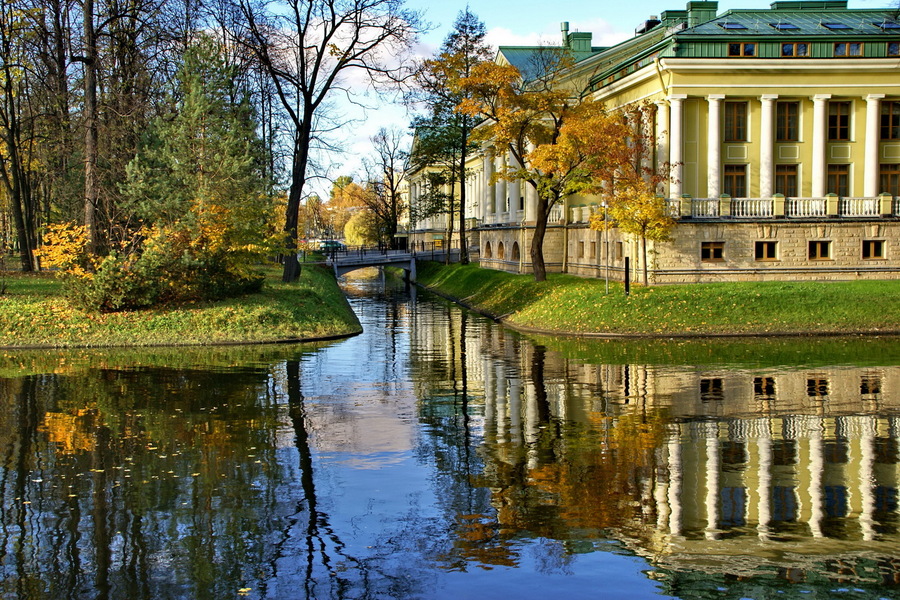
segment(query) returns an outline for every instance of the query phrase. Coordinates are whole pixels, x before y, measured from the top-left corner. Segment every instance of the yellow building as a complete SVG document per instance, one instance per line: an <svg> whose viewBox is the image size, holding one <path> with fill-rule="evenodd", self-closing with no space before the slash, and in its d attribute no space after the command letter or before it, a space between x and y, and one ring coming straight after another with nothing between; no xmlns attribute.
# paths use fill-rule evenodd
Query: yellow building
<svg viewBox="0 0 900 600"><path fill-rule="evenodd" d="M897 9L848 9L845 0L774 1L769 9L732 10L717 15L717 2L688 2L685 10L667 11L640 24L633 38L610 48L591 47L590 33L570 32L563 23L563 41L576 60L567 84L589 93L615 111L639 102L652 107L642 125L656 140L653 159L657 166L670 165L672 181L661 189L678 221L671 242L656 243L650 254L650 278L657 283L759 279L900 278L900 21ZM509 163L508 156L488 150L473 158L468 186L473 233L468 243L479 247L483 266L530 273L528 251L534 216L534 191L525 183L490 182L491 173ZM552 213L544 248L549 269L585 275L622 277L625 258L638 270L637 242L612 231L608 236L586 227L589 214L600 209L598 198L570 197ZM530 55L539 48L501 48L497 59L526 70Z"/></svg>

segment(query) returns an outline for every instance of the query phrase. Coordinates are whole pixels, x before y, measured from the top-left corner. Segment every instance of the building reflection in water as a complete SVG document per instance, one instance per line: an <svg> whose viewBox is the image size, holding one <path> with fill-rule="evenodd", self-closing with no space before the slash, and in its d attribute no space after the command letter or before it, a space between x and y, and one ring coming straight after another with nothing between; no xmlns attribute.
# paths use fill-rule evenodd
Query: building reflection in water
<svg viewBox="0 0 900 600"><path fill-rule="evenodd" d="M477 484L490 488L498 529L513 535L525 531L572 543L576 532L592 540L612 534L664 572L727 573L739 578L771 571L785 580L809 579L814 571L827 571L826 581L845 580L894 585L900 580L898 514L898 474L900 427L900 367L713 367L589 363L569 359L497 326L479 322L477 335L457 323L441 331L422 323L412 328L415 349L425 352L417 366L428 371L434 366L464 362L474 427L480 428L483 474ZM419 397L428 399L431 387L448 385L439 378L421 376ZM467 356L453 355L464 338Z"/></svg>

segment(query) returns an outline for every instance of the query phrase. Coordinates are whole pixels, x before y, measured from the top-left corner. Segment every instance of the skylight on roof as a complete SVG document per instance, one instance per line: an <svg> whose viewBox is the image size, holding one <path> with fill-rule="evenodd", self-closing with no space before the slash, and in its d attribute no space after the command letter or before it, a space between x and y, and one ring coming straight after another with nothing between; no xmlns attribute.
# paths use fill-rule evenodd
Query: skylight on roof
<svg viewBox="0 0 900 600"><path fill-rule="evenodd" d="M821 23L822 26L827 28L831 30L845 30L852 28L848 25L843 23Z"/></svg>
<svg viewBox="0 0 900 600"><path fill-rule="evenodd" d="M746 26L740 23L730 22L725 22L717 24L722 28L728 30L746 30L747 28Z"/></svg>
<svg viewBox="0 0 900 600"><path fill-rule="evenodd" d="M798 30L801 28L796 25L789 23L770 23L770 26L776 29L781 31Z"/></svg>
<svg viewBox="0 0 900 600"><path fill-rule="evenodd" d="M887 21L880 23L872 23L884 30L895 30L900 29L900 23L894 22L888 22Z"/></svg>

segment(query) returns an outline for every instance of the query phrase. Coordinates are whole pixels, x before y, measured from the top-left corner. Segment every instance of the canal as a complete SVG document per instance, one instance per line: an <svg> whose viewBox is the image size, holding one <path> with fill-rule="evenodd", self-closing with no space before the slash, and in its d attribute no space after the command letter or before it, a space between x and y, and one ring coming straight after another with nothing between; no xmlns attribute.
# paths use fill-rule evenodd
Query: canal
<svg viewBox="0 0 900 600"><path fill-rule="evenodd" d="M596 341L525 337L432 296L374 276L348 280L345 289L366 330L362 336L322 345L0 353L0 599L121 598L548 598L900 598L900 345L894 337L711 341Z"/></svg>

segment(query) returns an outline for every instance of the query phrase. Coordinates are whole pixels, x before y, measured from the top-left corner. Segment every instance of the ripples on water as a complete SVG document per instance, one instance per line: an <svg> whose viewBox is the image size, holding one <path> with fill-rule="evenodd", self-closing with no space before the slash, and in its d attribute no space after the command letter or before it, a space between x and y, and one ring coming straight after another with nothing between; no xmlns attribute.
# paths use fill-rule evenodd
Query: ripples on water
<svg viewBox="0 0 900 600"><path fill-rule="evenodd" d="M8 353L0 358L0 582L1 598L485 598L498 597L647 598L891 598L900 596L900 542L897 489L900 428L900 359L895 339L850 339L717 342L614 342L524 338L484 319L377 277L347 281L347 292L366 330L353 340L298 347L207 348L108 352Z"/></svg>

